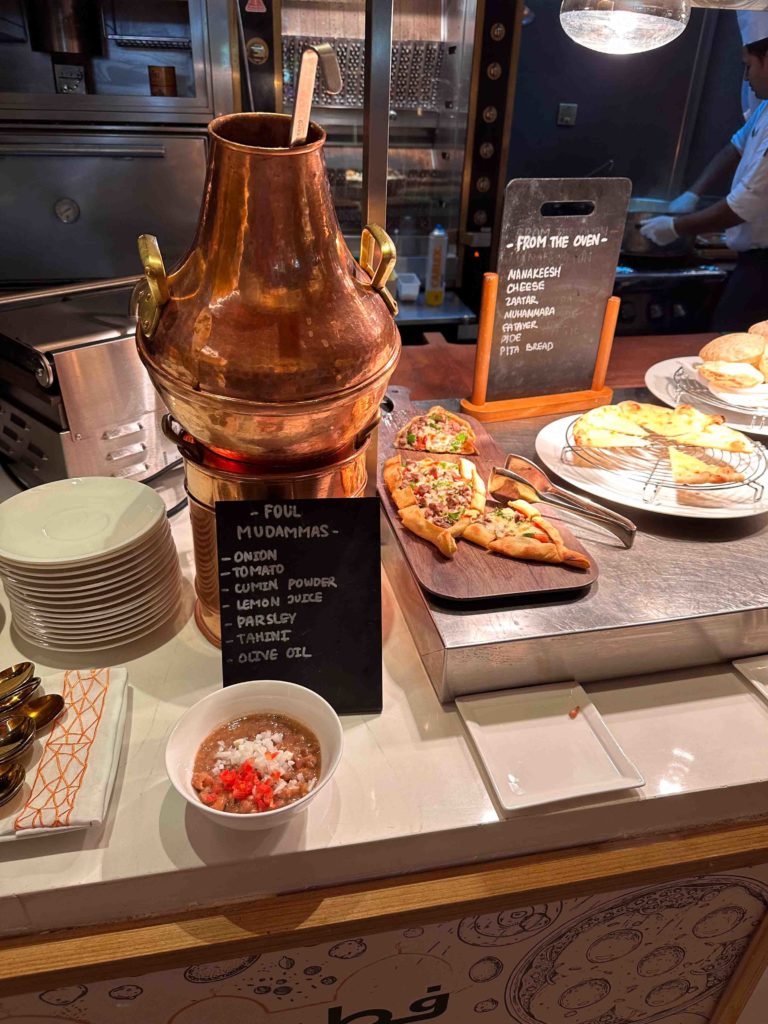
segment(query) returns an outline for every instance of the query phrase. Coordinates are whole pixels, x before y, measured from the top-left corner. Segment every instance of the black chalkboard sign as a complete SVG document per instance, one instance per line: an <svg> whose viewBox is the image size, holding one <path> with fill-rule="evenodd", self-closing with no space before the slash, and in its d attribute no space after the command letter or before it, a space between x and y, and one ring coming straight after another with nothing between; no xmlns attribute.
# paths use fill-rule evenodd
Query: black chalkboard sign
<svg viewBox="0 0 768 1024"><path fill-rule="evenodd" d="M607 300L612 293L632 182L624 178L563 179L513 179L506 188L497 270L499 280L491 346L486 401L494 401L586 391L591 389Z"/></svg>
<svg viewBox="0 0 768 1024"><path fill-rule="evenodd" d="M253 679L283 679L306 686L325 697L338 713L380 712L382 705L382 669L379 500L375 498L216 502L216 515L221 611L223 677L225 685Z"/></svg>

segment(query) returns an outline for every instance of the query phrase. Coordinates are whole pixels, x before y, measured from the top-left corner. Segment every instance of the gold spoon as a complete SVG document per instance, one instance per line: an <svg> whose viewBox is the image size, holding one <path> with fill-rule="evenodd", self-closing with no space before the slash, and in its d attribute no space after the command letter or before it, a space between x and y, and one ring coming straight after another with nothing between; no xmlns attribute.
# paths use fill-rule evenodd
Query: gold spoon
<svg viewBox="0 0 768 1024"><path fill-rule="evenodd" d="M0 672L0 701L4 701L7 698L11 697L33 677L35 667L33 663L26 661L14 665Z"/></svg>
<svg viewBox="0 0 768 1024"><path fill-rule="evenodd" d="M19 713L25 715L33 721L36 731L38 732L52 722L63 712L65 705L63 697L58 694L46 694L32 700L19 709Z"/></svg>
<svg viewBox="0 0 768 1024"><path fill-rule="evenodd" d="M29 681L14 694L10 696L0 700L0 718L4 717L18 710L29 700L39 687L41 683L40 677L32 677Z"/></svg>
<svg viewBox="0 0 768 1024"><path fill-rule="evenodd" d="M7 803L14 797L24 783L25 777L25 770L21 764L15 762L13 763L0 765L0 805Z"/></svg>
<svg viewBox="0 0 768 1024"><path fill-rule="evenodd" d="M34 720L21 711L0 720L0 765L19 756L34 740L36 730Z"/></svg>

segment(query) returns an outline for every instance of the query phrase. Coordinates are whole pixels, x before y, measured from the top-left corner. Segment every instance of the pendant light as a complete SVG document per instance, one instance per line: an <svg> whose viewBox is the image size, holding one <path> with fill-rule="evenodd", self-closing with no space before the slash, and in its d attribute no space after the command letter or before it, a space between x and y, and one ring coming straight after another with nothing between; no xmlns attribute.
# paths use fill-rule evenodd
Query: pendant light
<svg viewBox="0 0 768 1024"><path fill-rule="evenodd" d="M690 11L689 0L563 0L560 12L560 22L567 35L576 42L590 49L609 54L626 54L647 51L667 44L681 34L688 22Z"/></svg>

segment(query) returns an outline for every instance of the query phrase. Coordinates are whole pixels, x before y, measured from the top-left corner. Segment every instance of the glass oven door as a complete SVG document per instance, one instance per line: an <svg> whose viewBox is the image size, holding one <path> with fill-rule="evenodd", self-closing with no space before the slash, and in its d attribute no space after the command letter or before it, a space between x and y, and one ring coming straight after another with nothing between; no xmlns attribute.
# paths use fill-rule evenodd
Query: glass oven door
<svg viewBox="0 0 768 1024"><path fill-rule="evenodd" d="M424 307L423 284L426 278L429 235L438 224L447 232L446 288L449 294L458 281L458 235L476 0L394 0L388 181L387 230L397 245L397 272L416 272L423 286L418 302L400 302L399 322L458 322L472 318L471 312L450 293L442 307ZM338 215L349 246L356 253L363 220L363 128L365 5L363 0L283 0L280 19L282 55L282 110L291 113L300 55L309 43L329 42L337 52L344 84L339 95L326 94L319 75L314 95L313 116L328 132L326 155Z"/></svg>

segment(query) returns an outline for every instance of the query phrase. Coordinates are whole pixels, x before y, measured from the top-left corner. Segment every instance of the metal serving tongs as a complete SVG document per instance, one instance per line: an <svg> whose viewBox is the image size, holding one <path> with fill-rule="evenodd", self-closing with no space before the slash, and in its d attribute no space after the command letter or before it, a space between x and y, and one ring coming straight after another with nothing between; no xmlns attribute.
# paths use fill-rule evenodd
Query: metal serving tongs
<svg viewBox="0 0 768 1024"><path fill-rule="evenodd" d="M319 63L327 92L332 95L340 94L343 84L338 59L334 49L327 43L321 43L308 48L302 53L295 94L294 108L291 121L289 146L293 147L305 144L308 135L311 112L311 108L317 70Z"/></svg>
<svg viewBox="0 0 768 1024"><path fill-rule="evenodd" d="M555 485L541 469L526 458L516 455L508 455L505 462L505 468L493 467L488 484L488 492L498 499L505 501L519 499L531 502L541 501L566 510L594 522L613 534L628 548L632 547L637 528L632 521L607 508Z"/></svg>

